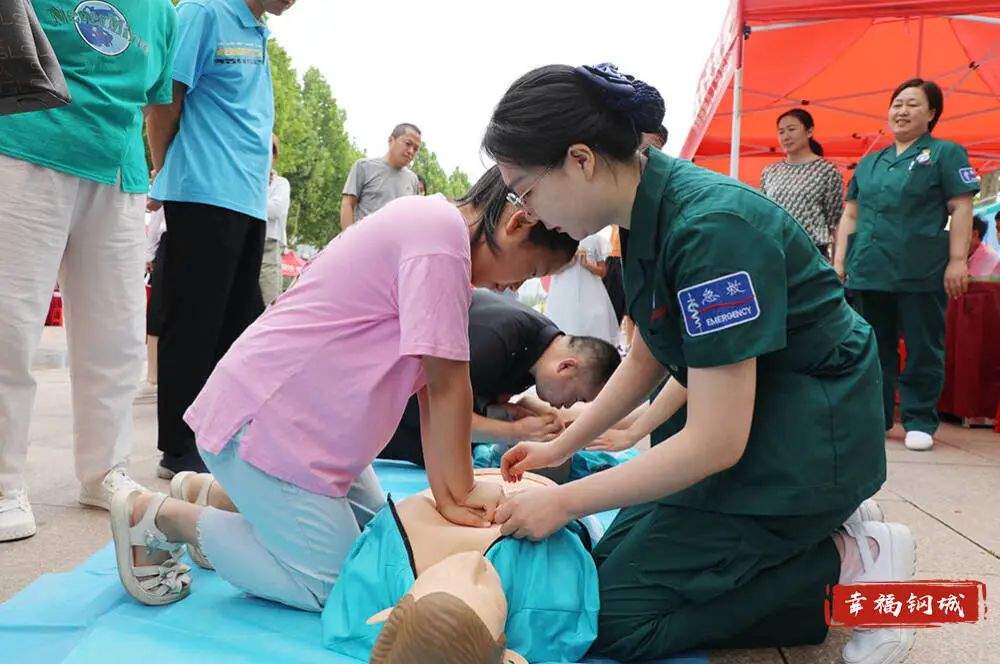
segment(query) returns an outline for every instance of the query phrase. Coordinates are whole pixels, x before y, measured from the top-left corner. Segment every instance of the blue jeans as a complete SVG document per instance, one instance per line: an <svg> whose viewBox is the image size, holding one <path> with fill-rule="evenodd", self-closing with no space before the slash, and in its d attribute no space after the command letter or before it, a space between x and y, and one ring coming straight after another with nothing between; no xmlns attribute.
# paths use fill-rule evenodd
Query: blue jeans
<svg viewBox="0 0 1000 664"><path fill-rule="evenodd" d="M271 476L244 461L238 454L242 429L217 456L200 449L204 462L240 512L234 513L209 507L204 509L197 525L200 547L221 577L247 593L305 610L321 611L349 552L364 526L385 503L383 491L370 465L362 472L344 497L336 498L313 493Z"/></svg>

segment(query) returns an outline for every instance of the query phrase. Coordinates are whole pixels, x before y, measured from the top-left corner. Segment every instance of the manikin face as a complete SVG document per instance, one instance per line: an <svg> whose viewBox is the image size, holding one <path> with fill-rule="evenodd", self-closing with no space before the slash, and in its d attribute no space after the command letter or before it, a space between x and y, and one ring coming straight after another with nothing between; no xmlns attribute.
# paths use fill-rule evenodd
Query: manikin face
<svg viewBox="0 0 1000 664"><path fill-rule="evenodd" d="M897 140L904 142L913 140L926 133L934 112L930 107L926 95L922 89L917 87L903 89L893 100L888 111L888 125Z"/></svg>
<svg viewBox="0 0 1000 664"><path fill-rule="evenodd" d="M492 564L480 553L475 551L469 551L452 555L425 570L416 580L408 593L416 600L434 592L445 592L461 600L473 610L487 628L494 640L498 640L504 631L507 613L507 603L499 576Z"/></svg>
<svg viewBox="0 0 1000 664"><path fill-rule="evenodd" d="M809 148L809 138L813 135L813 130L807 129L800 119L794 116L784 116L778 124L777 133L779 142L783 150L786 154L795 153Z"/></svg>
<svg viewBox="0 0 1000 664"><path fill-rule="evenodd" d="M388 152L390 165L396 168L402 168L409 165L415 157L421 145L421 135L412 131L408 131L398 137L389 139L389 147Z"/></svg>

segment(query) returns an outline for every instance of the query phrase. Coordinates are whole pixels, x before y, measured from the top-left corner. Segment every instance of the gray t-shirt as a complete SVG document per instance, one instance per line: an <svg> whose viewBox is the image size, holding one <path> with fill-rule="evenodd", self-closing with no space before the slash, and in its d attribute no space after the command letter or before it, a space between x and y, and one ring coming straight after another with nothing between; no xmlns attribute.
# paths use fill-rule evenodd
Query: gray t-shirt
<svg viewBox="0 0 1000 664"><path fill-rule="evenodd" d="M419 184L416 174L408 168L393 169L383 158L360 159L353 164L344 186L343 194L349 194L357 197L358 201L355 211L354 221L358 221L379 209L392 200L403 196L419 194Z"/></svg>

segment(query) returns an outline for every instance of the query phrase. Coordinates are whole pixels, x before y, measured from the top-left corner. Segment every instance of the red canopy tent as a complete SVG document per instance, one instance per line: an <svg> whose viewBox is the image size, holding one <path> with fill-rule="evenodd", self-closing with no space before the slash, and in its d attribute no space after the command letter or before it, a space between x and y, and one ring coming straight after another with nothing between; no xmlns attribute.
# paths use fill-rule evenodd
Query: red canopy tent
<svg viewBox="0 0 1000 664"><path fill-rule="evenodd" d="M761 169L781 156L776 137L776 117L785 110L801 105L812 113L816 122L815 138L822 143L827 157L843 168L850 168L864 155L889 143L886 116L892 89L906 78L918 76L936 81L945 92L944 113L934 135L964 144L979 173L1000 166L1000 0L732 0L722 32L703 71L698 94L699 109L680 156L757 186Z"/></svg>

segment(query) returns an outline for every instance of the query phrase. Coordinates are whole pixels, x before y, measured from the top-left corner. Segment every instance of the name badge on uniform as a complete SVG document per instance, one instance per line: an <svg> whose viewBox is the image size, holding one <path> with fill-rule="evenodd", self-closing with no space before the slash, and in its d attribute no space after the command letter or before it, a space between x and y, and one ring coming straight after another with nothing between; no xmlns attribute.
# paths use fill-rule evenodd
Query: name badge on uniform
<svg viewBox="0 0 1000 664"><path fill-rule="evenodd" d="M914 164L922 166L926 166L930 165L931 161L931 152L929 148L925 148L917 155L915 159L911 162L909 170L913 169Z"/></svg>
<svg viewBox="0 0 1000 664"><path fill-rule="evenodd" d="M750 275L744 270L698 284L679 291L677 296L684 319L687 334L694 337L716 332L752 321L759 317L760 309Z"/></svg>
<svg viewBox="0 0 1000 664"><path fill-rule="evenodd" d="M970 167L965 167L960 169L959 170L959 174L963 182L967 184L975 184L977 181L977 177L976 173L974 169Z"/></svg>

